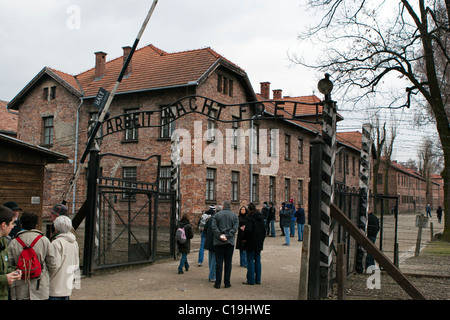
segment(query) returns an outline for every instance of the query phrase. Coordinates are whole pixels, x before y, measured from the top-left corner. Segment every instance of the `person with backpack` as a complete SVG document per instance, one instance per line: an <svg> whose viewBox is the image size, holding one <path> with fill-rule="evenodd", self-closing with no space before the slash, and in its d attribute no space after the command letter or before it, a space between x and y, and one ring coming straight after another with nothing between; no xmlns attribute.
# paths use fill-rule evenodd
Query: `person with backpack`
<svg viewBox="0 0 450 320"><path fill-rule="evenodd" d="M50 243L49 239L43 235L41 231L36 229L39 218L35 213L29 212L22 213L21 221L23 230L17 233L16 237L11 241L8 248L8 253L9 263L22 271L22 276L21 280L15 281L11 288L11 300L47 300L49 296L50 279L48 269L52 269L56 267L54 250Z"/></svg>
<svg viewBox="0 0 450 320"><path fill-rule="evenodd" d="M178 247L181 254L180 262L178 268L178 274L183 274L183 266L187 272L189 269L189 265L187 257L190 251L190 239L192 239L194 235L192 225L190 224L188 215L184 214L178 224L176 234Z"/></svg>
<svg viewBox="0 0 450 320"><path fill-rule="evenodd" d="M15 215L13 211L9 208L4 206L0 206L0 300L8 300L8 290L9 286L13 284L13 282L21 278L21 272L15 270L10 266L8 256L8 244L7 237L10 233L14 226L14 221Z"/></svg>

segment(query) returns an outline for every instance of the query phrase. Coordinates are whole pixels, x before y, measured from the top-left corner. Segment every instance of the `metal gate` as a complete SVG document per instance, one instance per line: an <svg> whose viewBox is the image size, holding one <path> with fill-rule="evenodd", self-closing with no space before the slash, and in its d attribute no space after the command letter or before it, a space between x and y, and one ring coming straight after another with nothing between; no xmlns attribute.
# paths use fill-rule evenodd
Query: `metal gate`
<svg viewBox="0 0 450 320"><path fill-rule="evenodd" d="M152 174L146 177L151 181L140 181L135 179L110 177L99 175L96 180L96 187L95 224L92 247L93 255L90 270L152 262L160 257L173 255L174 246L172 237L174 220L173 192L161 193L159 180L160 172L160 155L154 155L144 159L129 157L110 153L98 155L98 164L101 169L100 162L106 157L116 157L123 161L142 162L144 166L153 168Z"/></svg>

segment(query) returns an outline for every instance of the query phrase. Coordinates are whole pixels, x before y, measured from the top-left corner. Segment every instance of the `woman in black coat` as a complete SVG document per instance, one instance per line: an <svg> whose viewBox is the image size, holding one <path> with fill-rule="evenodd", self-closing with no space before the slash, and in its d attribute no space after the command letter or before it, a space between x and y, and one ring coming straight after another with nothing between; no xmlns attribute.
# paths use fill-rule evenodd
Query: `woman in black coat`
<svg viewBox="0 0 450 320"><path fill-rule="evenodd" d="M247 267L247 261L245 248L243 242L242 243L244 233L246 216L248 215L248 209L244 206L242 206L239 210L239 216L238 214L239 223L239 227L237 235L236 244L236 249L239 249L240 253L240 266L243 267Z"/></svg>
<svg viewBox="0 0 450 320"><path fill-rule="evenodd" d="M263 245L266 234L266 232L263 215L258 211L253 203L249 203L249 212L245 220L245 231L243 237L243 241L247 256L247 280L243 283L251 285L261 283L261 273L262 269L261 262L261 252L263 249Z"/></svg>
<svg viewBox="0 0 450 320"><path fill-rule="evenodd" d="M191 243L190 239L192 239L194 235L192 226L189 221L188 215L184 214L179 222L178 227L179 228L184 228L186 236L186 240L185 243L183 243L177 242L179 250L179 251L182 255L180 261L179 267L178 268L178 272L179 274L183 274L183 266L187 272L189 268L189 264L187 258L188 253L190 253L190 249Z"/></svg>

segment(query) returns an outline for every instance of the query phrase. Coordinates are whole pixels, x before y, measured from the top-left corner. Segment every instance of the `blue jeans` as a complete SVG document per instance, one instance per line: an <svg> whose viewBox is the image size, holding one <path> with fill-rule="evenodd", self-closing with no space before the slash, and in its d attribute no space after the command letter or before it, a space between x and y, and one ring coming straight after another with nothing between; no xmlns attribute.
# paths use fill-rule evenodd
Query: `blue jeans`
<svg viewBox="0 0 450 320"><path fill-rule="evenodd" d="M209 274L208 279L211 280L216 280L216 261L215 254L213 250L208 250L209 254L208 258L209 268Z"/></svg>
<svg viewBox="0 0 450 320"><path fill-rule="evenodd" d="M303 236L304 224L297 224L298 228L298 240L301 241L303 240Z"/></svg>
<svg viewBox="0 0 450 320"><path fill-rule="evenodd" d="M245 250L240 249L240 266L243 267L247 267L247 255Z"/></svg>
<svg viewBox="0 0 450 320"><path fill-rule="evenodd" d="M203 263L204 255L204 247L206 238L206 234L203 230L201 233L201 242L198 257L198 264L202 264Z"/></svg>
<svg viewBox="0 0 450 320"><path fill-rule="evenodd" d="M185 268L187 272L189 268L189 264L187 260L187 253L182 253L178 269L179 272L182 272L183 270L183 265Z"/></svg>
<svg viewBox="0 0 450 320"><path fill-rule="evenodd" d="M214 250L216 258L216 277L215 286L218 287L221 285L222 277L222 273L224 273L224 283L225 287L230 287L231 285L230 281L231 277L232 263L232 259L234 250L234 246L231 244L225 244L223 245L218 245L214 246Z"/></svg>
<svg viewBox="0 0 450 320"><path fill-rule="evenodd" d="M287 246L288 245L290 245L290 228L289 226L287 227L283 227L284 232L285 236Z"/></svg>
<svg viewBox="0 0 450 320"><path fill-rule="evenodd" d="M275 220L271 220L270 223L270 236L276 237L275 236Z"/></svg>
<svg viewBox="0 0 450 320"><path fill-rule="evenodd" d="M247 251L247 283L250 284L256 284L254 283L260 284L261 282L261 251Z"/></svg>
<svg viewBox="0 0 450 320"><path fill-rule="evenodd" d="M296 223L294 219L292 222L291 220L290 227L290 235L293 236L295 235L295 225Z"/></svg>

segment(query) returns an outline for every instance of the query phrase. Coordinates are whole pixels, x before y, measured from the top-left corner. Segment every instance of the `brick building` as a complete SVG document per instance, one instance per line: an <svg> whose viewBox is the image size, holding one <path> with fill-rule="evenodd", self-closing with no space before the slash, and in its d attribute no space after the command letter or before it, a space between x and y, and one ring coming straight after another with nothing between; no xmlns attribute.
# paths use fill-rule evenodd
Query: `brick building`
<svg viewBox="0 0 450 320"><path fill-rule="evenodd" d="M270 100L270 82L261 83L261 94L255 93L244 70L209 48L173 53L168 53L150 44L136 51L109 110L111 118L102 126L101 153L115 153L143 159L153 154L161 154L160 188L165 192L170 185L171 151L171 135L177 130L183 134L183 141L188 142L182 152L180 191L182 212L197 214L212 204L219 204L225 200L231 200L233 210L237 211L240 206L253 201L260 205L265 201L273 201L278 204L289 199L308 207L310 142L321 130L320 125L311 123L320 118L321 106L317 109L307 104L295 111L300 120L275 119L271 121L254 119L250 121L231 122L241 117L239 108L222 108L212 100L228 105L260 100ZM39 145L69 156L71 164L50 164L46 168L44 199L44 216L54 204L60 202L86 145L89 120L98 114L92 103L100 87L111 91L131 47L123 47L123 56L107 62L105 52L95 52L95 67L74 76L45 66L7 105L10 110L19 111L18 138L29 143ZM154 181L156 172L154 163L143 163L132 160L105 157L101 164L102 175L134 181ZM171 123L173 115L161 109L191 94L206 97L210 100L197 99L188 103L208 103L212 112L208 118L204 114L190 113ZM343 140L340 145L346 145L347 183L358 189L357 161L360 145ZM86 175L83 171L68 201L72 213L76 212L86 198ZM320 101L317 97L282 97L282 90L274 90L272 100L280 100L316 103ZM130 118L156 126L151 128L123 127ZM283 112L293 114L292 104L286 102ZM247 108L245 119L251 118L256 114L252 108ZM271 114L271 104L266 103L266 114ZM254 130L256 139L251 142L250 128ZM219 118L229 122L216 121L216 113L221 113ZM343 179L338 170L337 179ZM249 151L251 143L254 152ZM128 118L123 114L133 114ZM162 195L160 202L166 201Z"/></svg>
<svg viewBox="0 0 450 320"><path fill-rule="evenodd" d="M394 160L392 161L389 169L388 194L390 196L399 196L399 212L410 212L425 213L425 208L428 202L430 204L432 209L436 210L438 206L443 206L443 183L442 178L438 175L433 175L430 181L430 187L429 194L427 197L426 188L426 179L415 170L404 166ZM378 185L379 192L382 193L384 183L386 166L384 157L382 159L376 181Z"/></svg>

